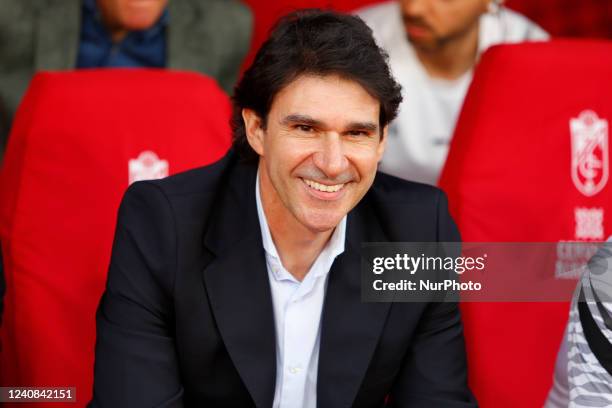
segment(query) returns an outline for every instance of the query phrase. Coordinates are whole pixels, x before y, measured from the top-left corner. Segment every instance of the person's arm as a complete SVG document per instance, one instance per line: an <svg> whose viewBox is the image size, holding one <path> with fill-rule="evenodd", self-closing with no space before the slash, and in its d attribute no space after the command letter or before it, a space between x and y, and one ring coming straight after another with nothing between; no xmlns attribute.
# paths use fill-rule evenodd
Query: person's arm
<svg viewBox="0 0 612 408"><path fill-rule="evenodd" d="M390 396L390 406L399 408L410 407L477 407L476 401L467 385L467 364L463 332L458 303L430 303L423 314L412 342ZM460 242L460 234L448 211L447 199L441 191L438 198L438 242Z"/></svg>
<svg viewBox="0 0 612 408"><path fill-rule="evenodd" d="M173 298L172 294L176 265L176 234L173 216L169 202L159 188L152 183L140 182L131 186L124 196L119 212L106 289L97 311L97 337L95 351L94 384L93 399L89 407L182 407L182 389L173 333Z"/></svg>

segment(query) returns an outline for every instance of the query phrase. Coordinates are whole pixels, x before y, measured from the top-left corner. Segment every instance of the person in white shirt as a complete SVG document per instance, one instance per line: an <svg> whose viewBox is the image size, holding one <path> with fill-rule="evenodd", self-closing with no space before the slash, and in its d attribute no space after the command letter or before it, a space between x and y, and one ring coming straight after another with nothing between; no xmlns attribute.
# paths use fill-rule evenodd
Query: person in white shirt
<svg viewBox="0 0 612 408"><path fill-rule="evenodd" d="M388 54L392 73L402 86L404 98L397 119L390 125L388 147L379 168L384 172L406 179L436 185L446 158L457 118L472 77L474 67L481 53L494 44L522 42L528 40L547 40L548 34L526 18L502 6L499 0L399 0L372 6L357 11L357 15L369 25L377 42Z"/></svg>

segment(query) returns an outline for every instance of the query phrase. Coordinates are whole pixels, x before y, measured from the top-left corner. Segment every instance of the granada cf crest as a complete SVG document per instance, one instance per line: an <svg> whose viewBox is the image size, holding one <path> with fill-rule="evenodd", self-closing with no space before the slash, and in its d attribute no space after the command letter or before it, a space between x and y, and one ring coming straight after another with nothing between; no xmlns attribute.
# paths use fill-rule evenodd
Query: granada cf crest
<svg viewBox="0 0 612 408"><path fill-rule="evenodd" d="M130 159L128 164L129 170L129 185L137 181L159 179L168 176L169 172L168 160L160 160L158 156L152 151L143 151L138 157L137 159Z"/></svg>
<svg viewBox="0 0 612 408"><path fill-rule="evenodd" d="M577 189L586 196L593 196L602 190L605 186L608 180L609 174L609 155L608 132L608 124L607 120L599 118L595 112L589 110L585 110L576 118L570 119L571 142L572 156L572 166L571 171L572 179Z"/></svg>

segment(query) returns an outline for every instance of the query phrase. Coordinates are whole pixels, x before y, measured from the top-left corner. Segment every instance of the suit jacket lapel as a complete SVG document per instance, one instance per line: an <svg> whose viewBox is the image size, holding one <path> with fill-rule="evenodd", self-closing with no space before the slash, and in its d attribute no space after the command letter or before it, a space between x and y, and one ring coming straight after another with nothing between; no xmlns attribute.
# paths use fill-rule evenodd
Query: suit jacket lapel
<svg viewBox="0 0 612 408"><path fill-rule="evenodd" d="M212 224L205 235L205 246L211 250L215 257L204 271L204 280L210 302L222 339L237 370L253 399L257 407L271 407L273 402L276 373L275 329L272 302L255 200L255 185L256 169L238 165L224 182L223 193L212 213Z"/></svg>
<svg viewBox="0 0 612 408"><path fill-rule="evenodd" d="M35 70L55 70L74 69L76 62L80 33L80 25L82 9L82 0L61 0L52 2L37 15L37 25L35 56Z"/></svg>
<svg viewBox="0 0 612 408"><path fill-rule="evenodd" d="M391 303L361 303L361 279L360 275L361 243L369 241L374 242L387 240L381 228L372 215L373 211L364 200L349 216L347 226L347 243L345 252L337 258L330 272L321 325L321 339L317 386L318 407L325 408L350 407L361 385L375 349Z"/></svg>

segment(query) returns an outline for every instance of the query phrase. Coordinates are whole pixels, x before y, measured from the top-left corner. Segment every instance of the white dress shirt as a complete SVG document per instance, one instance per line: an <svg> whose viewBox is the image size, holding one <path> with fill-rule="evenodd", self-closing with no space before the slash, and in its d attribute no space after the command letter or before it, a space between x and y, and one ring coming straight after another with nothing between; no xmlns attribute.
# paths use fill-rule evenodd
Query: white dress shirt
<svg viewBox="0 0 612 408"><path fill-rule="evenodd" d="M472 69L455 80L438 79L430 77L420 62L406 35L399 4L396 0L360 9L357 13L370 27L377 42L389 55L389 65L394 76L402 87L403 102L400 106L398 116L389 126L388 144L380 166L381 171L406 179L436 185L445 161L457 119L472 78ZM492 45L504 43L513 43L531 40L544 40L548 38L547 33L523 16L501 6L499 13L495 14L486 13L480 18L479 26L478 51L479 55Z"/></svg>
<svg viewBox="0 0 612 408"><path fill-rule="evenodd" d="M320 324L329 271L336 257L344 252L346 215L341 221L334 231L330 239L309 270L302 282L293 277L283 266L273 241L261 202L258 171L256 186L256 201L272 297L276 332L276 381L273 408L316 408L317 376L320 340Z"/></svg>

